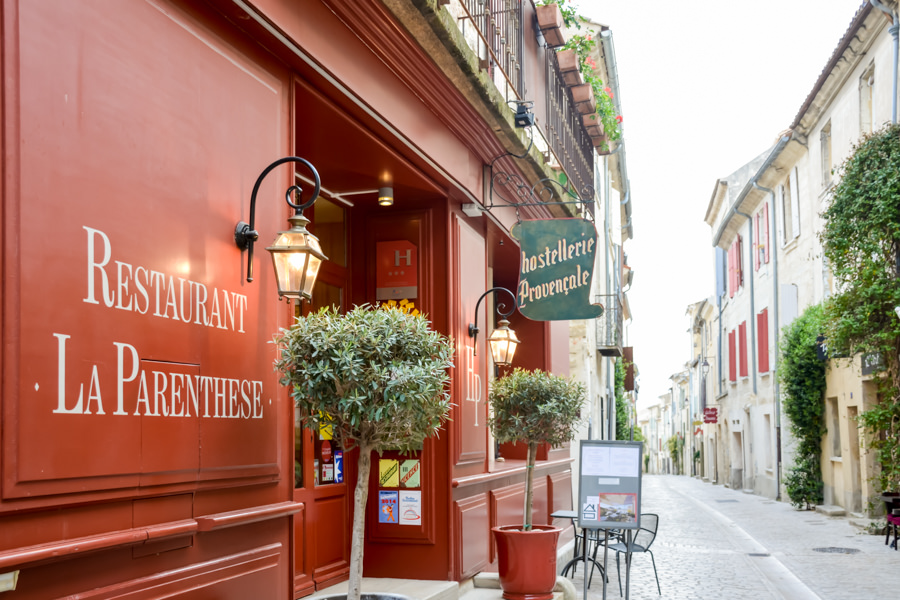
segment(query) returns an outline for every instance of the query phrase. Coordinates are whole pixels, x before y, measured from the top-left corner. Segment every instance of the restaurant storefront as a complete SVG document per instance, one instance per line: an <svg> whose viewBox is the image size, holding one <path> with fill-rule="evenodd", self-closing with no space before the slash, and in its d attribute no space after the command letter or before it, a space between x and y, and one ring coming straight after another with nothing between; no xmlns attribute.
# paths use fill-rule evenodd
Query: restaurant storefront
<svg viewBox="0 0 900 600"><path fill-rule="evenodd" d="M278 0L28 2L2 0L3 275L0 572L17 581L9 597L300 597L347 578L355 457L330 444L328 433L303 430L272 366L276 351L271 337L300 311L394 300L424 313L457 343L451 422L414 457L374 456L366 530L365 576L463 581L496 562L489 528L520 520L525 468L516 448L494 448L487 429L487 389L493 373L484 339L468 336L479 298L493 286L516 290L520 255L509 231L517 213L499 210L488 216L467 216L461 205L484 201L486 164L506 151L486 122L381 3L293 2ZM283 156L301 156L314 166L322 184L319 199L306 213L326 256L310 304L280 302L265 246L257 245L252 283L247 281L247 253L234 245L235 224L248 220L250 189L266 166ZM516 313L509 320L523 343L514 365L568 373L567 324L527 320ZM260 186L255 226L266 245L285 225L284 190L295 183L309 194L314 176L302 166L275 168ZM544 450L537 471L535 522L547 522L555 509L572 508L569 449ZM379 516L379 495L409 499L397 519ZM487 297L476 320L489 335L498 298ZM529 219L550 216L545 206L522 209Z"/></svg>

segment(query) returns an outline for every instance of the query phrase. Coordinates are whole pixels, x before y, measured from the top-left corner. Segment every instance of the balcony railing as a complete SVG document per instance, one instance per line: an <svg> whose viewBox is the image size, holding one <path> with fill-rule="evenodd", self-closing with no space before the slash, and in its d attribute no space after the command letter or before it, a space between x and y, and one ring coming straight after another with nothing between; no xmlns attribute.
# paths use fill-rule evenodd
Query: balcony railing
<svg viewBox="0 0 900 600"><path fill-rule="evenodd" d="M478 57L482 68L488 71L495 85L507 101L535 99L524 97L525 89L522 74L524 60L536 60L535 56L525 56L524 34L534 35L534 28L523 23L523 0L446 0L446 7L453 16L468 45ZM593 188L593 145L584 128L561 76L554 50L543 51L547 84L546 95L546 114L541 114L535 109L536 122L543 131L543 135L536 135L535 145L543 152L552 153L550 163L558 163L568 176L571 189L579 193Z"/></svg>
<svg viewBox="0 0 900 600"><path fill-rule="evenodd" d="M521 67L523 50L522 18L523 12L521 0L457 0L451 4L451 10L455 10L458 24L468 43L479 58L482 68L487 69L492 79L507 99L521 99L524 92Z"/></svg>
<svg viewBox="0 0 900 600"><path fill-rule="evenodd" d="M602 304L605 310L602 316L596 319L596 328L597 348L599 353L605 356L620 357L623 353L623 315L621 299L617 294L596 295L596 302Z"/></svg>

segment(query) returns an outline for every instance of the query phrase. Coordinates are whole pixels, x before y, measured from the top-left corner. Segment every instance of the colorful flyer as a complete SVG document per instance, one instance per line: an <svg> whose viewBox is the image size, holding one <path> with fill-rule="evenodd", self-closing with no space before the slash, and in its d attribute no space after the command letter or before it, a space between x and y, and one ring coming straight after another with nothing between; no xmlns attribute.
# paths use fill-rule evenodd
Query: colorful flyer
<svg viewBox="0 0 900 600"><path fill-rule="evenodd" d="M405 525L420 525L422 521L421 508L422 510L421 499L421 491L404 491L400 493L400 524Z"/></svg>
<svg viewBox="0 0 900 600"><path fill-rule="evenodd" d="M334 452L334 455L335 483L343 483L343 453L340 449Z"/></svg>
<svg viewBox="0 0 900 600"><path fill-rule="evenodd" d="M334 464L322 464L322 477L321 479L322 483L330 483L334 481Z"/></svg>
<svg viewBox="0 0 900 600"><path fill-rule="evenodd" d="M394 459L379 459L379 487L395 488L399 486L399 469L398 460Z"/></svg>
<svg viewBox="0 0 900 600"><path fill-rule="evenodd" d="M398 492L394 491L379 491L379 509L378 511L380 523L398 523Z"/></svg>
<svg viewBox="0 0 900 600"><path fill-rule="evenodd" d="M400 486L404 488L420 488L420 461L415 459L412 460L405 460L400 463Z"/></svg>

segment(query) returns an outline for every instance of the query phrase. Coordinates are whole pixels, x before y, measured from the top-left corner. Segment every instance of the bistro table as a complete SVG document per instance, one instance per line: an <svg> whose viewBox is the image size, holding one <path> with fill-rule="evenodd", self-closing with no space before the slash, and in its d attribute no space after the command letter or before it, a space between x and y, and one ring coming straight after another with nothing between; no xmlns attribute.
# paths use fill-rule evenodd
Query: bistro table
<svg viewBox="0 0 900 600"><path fill-rule="evenodd" d="M569 569L572 569L572 576L574 577L577 567L578 562L591 562L591 571L587 579L586 585L589 587L592 579L594 567L598 568L605 578L605 571L603 566L595 560L596 551L596 544L600 544L599 530L589 529L581 529L580 533L577 522L578 516L577 511L571 510L559 510L554 512L550 516L555 519L558 518L562 519L567 518L571 520L575 529L575 542L572 559L568 561L561 571L561 576L567 576ZM595 548L593 552L589 551L591 542L595 543ZM579 545L582 551L579 554Z"/></svg>

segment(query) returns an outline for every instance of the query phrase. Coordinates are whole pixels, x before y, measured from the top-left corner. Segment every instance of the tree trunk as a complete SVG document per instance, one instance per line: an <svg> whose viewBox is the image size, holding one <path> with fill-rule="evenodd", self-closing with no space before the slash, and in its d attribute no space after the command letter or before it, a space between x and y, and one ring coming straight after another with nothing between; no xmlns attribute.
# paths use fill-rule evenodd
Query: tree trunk
<svg viewBox="0 0 900 600"><path fill-rule="evenodd" d="M368 492L368 484L371 465L371 456L372 450L371 446L365 445L359 447L358 470L358 477L354 497L354 507L351 537L351 549L347 600L361 600L361 587L363 572L363 560L366 508Z"/></svg>
<svg viewBox="0 0 900 600"><path fill-rule="evenodd" d="M537 442L532 442L528 443L526 474L524 514L524 531L531 531L532 527L533 495L533 482L534 470L536 462L537 446Z"/></svg>

